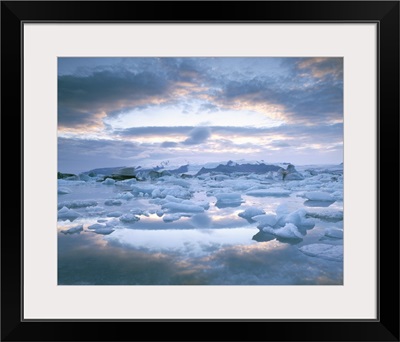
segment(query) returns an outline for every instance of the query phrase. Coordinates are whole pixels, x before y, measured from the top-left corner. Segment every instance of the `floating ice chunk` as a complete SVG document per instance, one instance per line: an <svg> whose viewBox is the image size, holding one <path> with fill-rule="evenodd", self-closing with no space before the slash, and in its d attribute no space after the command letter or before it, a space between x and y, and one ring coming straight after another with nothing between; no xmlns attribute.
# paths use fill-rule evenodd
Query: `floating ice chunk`
<svg viewBox="0 0 400 342"><path fill-rule="evenodd" d="M239 206L244 202L239 193L218 193L214 195L217 199L216 206L220 208L225 207L234 207Z"/></svg>
<svg viewBox="0 0 400 342"><path fill-rule="evenodd" d="M178 186L173 187L164 189L154 189L151 195L154 198L164 198L168 196L172 196L176 198L187 199L188 199L192 196L191 192Z"/></svg>
<svg viewBox="0 0 400 342"><path fill-rule="evenodd" d="M343 220L343 211L341 210L334 210L324 209L322 210L308 210L307 212L307 216L310 217L319 219L324 221L333 222L338 222Z"/></svg>
<svg viewBox="0 0 400 342"><path fill-rule="evenodd" d="M87 183L84 181L69 180L63 179L58 179L58 186L66 186L83 185Z"/></svg>
<svg viewBox="0 0 400 342"><path fill-rule="evenodd" d="M190 205L194 205L202 207L206 210L210 209L209 208L209 202L207 201L197 201L195 202L187 200L183 200L183 201L179 203Z"/></svg>
<svg viewBox="0 0 400 342"><path fill-rule="evenodd" d="M130 212L131 213L134 215L140 215L149 216L149 214L144 210L137 208L133 208L135 209L131 209Z"/></svg>
<svg viewBox="0 0 400 342"><path fill-rule="evenodd" d="M98 206L94 207L87 207L86 210L88 215L91 216L95 216L102 215L105 211L103 207L99 207Z"/></svg>
<svg viewBox="0 0 400 342"><path fill-rule="evenodd" d="M311 201L322 201L333 202L336 200L328 193L319 191L316 191L312 192L307 192L305 195L306 198Z"/></svg>
<svg viewBox="0 0 400 342"><path fill-rule="evenodd" d="M199 228L208 228L211 226L212 222L208 215L204 214L196 214L191 217L190 222L194 227Z"/></svg>
<svg viewBox="0 0 400 342"><path fill-rule="evenodd" d="M274 226L277 224L278 218L276 215L268 214L264 214L262 215L257 215L252 217L252 220L258 222L258 228L262 228L268 226Z"/></svg>
<svg viewBox="0 0 400 342"><path fill-rule="evenodd" d="M77 233L79 234L82 230L83 232L83 225L79 225L75 226L66 230L62 230L61 233L68 234L73 234Z"/></svg>
<svg viewBox="0 0 400 342"><path fill-rule="evenodd" d="M132 193L128 192L123 192L125 193L119 194L118 193L117 198L120 199L126 200L130 200L135 197L134 196Z"/></svg>
<svg viewBox="0 0 400 342"><path fill-rule="evenodd" d="M335 261L342 261L343 259L343 245L316 244L309 244L311 245L306 245L299 248L300 251L305 254L312 257L316 257L328 260Z"/></svg>
<svg viewBox="0 0 400 342"><path fill-rule="evenodd" d="M88 207L92 207L97 206L98 203L96 201L92 200L77 200L73 201L69 201L61 202L58 204L58 209L63 208L61 207L66 207L70 209L83 208Z"/></svg>
<svg viewBox="0 0 400 342"><path fill-rule="evenodd" d="M329 228L325 230L325 236L337 239L343 239L343 230L339 229Z"/></svg>
<svg viewBox="0 0 400 342"><path fill-rule="evenodd" d="M292 191L282 189L280 188L268 188L270 189L265 189L251 190L247 192L246 191L246 195L256 197L269 197L267 196L280 197L289 196L291 192Z"/></svg>
<svg viewBox="0 0 400 342"><path fill-rule="evenodd" d="M107 227L104 224L96 223L94 224L93 224L87 227L89 229L93 230Z"/></svg>
<svg viewBox="0 0 400 342"><path fill-rule="evenodd" d="M109 212L107 215L107 217L118 217L122 216L123 213L119 211L112 211L114 212Z"/></svg>
<svg viewBox="0 0 400 342"><path fill-rule="evenodd" d="M106 223L106 227L114 227L120 223L120 221L115 219L113 219L111 220Z"/></svg>
<svg viewBox="0 0 400 342"><path fill-rule="evenodd" d="M276 209L276 213L279 217L280 216L286 215L290 213L290 211L287 205L288 204L282 203L284 204L280 204Z"/></svg>
<svg viewBox="0 0 400 342"><path fill-rule="evenodd" d="M108 199L110 200L106 200L104 204L108 206L120 206L122 203L122 201L117 199Z"/></svg>
<svg viewBox="0 0 400 342"><path fill-rule="evenodd" d="M102 184L107 185L115 185L115 180L111 178L106 178L102 183Z"/></svg>
<svg viewBox="0 0 400 342"><path fill-rule="evenodd" d="M303 236L295 225L291 223L286 223L284 227L278 228L275 229L269 226L263 228L264 233L265 232L270 233L279 237L287 239L301 239L304 237Z"/></svg>
<svg viewBox="0 0 400 342"><path fill-rule="evenodd" d="M109 227L105 227L103 228L99 228L91 231L97 234L108 235L115 231L113 228Z"/></svg>
<svg viewBox="0 0 400 342"><path fill-rule="evenodd" d="M178 203L170 202L162 205L162 209L164 209L168 211L166 212L172 213L176 212L193 213L199 213L204 212L204 208L201 206L190 204Z"/></svg>
<svg viewBox="0 0 400 342"><path fill-rule="evenodd" d="M72 190L70 188L66 187L59 187L58 190L58 194L68 194L72 192Z"/></svg>
<svg viewBox="0 0 400 342"><path fill-rule="evenodd" d="M81 216L79 213L71 209L69 209L66 207L62 207L58 212L58 220L68 220L72 222L73 221L80 216Z"/></svg>
<svg viewBox="0 0 400 342"><path fill-rule="evenodd" d="M263 209L256 207L249 207L244 210L244 211L239 213L238 216L247 219L252 219L252 217L265 214L265 212Z"/></svg>
<svg viewBox="0 0 400 342"><path fill-rule="evenodd" d="M136 184L131 186L132 192L134 194L136 194L140 196L141 193L143 197L145 194L149 195L153 194L152 193L156 188L156 186L151 184L142 184L138 185Z"/></svg>
<svg viewBox="0 0 400 342"><path fill-rule="evenodd" d="M181 214L177 213L173 213L175 214L168 214L163 216L163 221L166 222L171 222L179 220L181 218Z"/></svg>
<svg viewBox="0 0 400 342"><path fill-rule="evenodd" d="M303 209L299 209L299 210L293 212L282 219L286 223L291 223L295 225L300 228L306 229L310 229L314 227L315 225L314 221L312 219L306 218L306 216L307 212Z"/></svg>
<svg viewBox="0 0 400 342"><path fill-rule="evenodd" d="M132 214L128 213L123 215L119 218L120 221L126 223L131 223L136 222L140 220L140 218Z"/></svg>

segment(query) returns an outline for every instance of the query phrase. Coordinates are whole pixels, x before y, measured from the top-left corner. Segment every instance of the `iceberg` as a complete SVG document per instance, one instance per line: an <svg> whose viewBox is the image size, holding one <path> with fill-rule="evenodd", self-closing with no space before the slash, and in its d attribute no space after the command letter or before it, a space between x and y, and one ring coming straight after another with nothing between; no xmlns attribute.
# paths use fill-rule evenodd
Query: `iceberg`
<svg viewBox="0 0 400 342"><path fill-rule="evenodd" d="M102 184L107 185L115 185L115 180L111 178L106 178L102 183Z"/></svg>
<svg viewBox="0 0 400 342"><path fill-rule="evenodd" d="M265 214L265 212L263 209L256 207L249 207L244 210L244 211L239 213L238 216L248 220L252 219L252 217Z"/></svg>
<svg viewBox="0 0 400 342"><path fill-rule="evenodd" d="M220 208L229 207L234 207L239 206L244 202L239 193L217 193L213 195L217 198L216 206Z"/></svg>
<svg viewBox="0 0 400 342"><path fill-rule="evenodd" d="M113 228L107 227L103 227L105 228L99 228L91 231L97 234L108 235L115 231Z"/></svg>
<svg viewBox="0 0 400 342"><path fill-rule="evenodd" d="M339 229L329 228L325 230L325 236L332 238L339 239L343 239L343 230Z"/></svg>
<svg viewBox="0 0 400 342"><path fill-rule="evenodd" d="M308 200L313 201L320 201L335 202L335 198L332 197L331 194L324 192L319 191L316 191L312 192L308 192L304 195Z"/></svg>
<svg viewBox="0 0 400 342"><path fill-rule="evenodd" d="M58 194L68 194L72 192L70 188L66 187L59 187L58 190Z"/></svg>
<svg viewBox="0 0 400 342"><path fill-rule="evenodd" d="M107 217L119 217L123 215L123 213L119 211L112 211L114 212L109 212L107 215Z"/></svg>
<svg viewBox="0 0 400 342"><path fill-rule="evenodd" d="M72 222L73 221L77 218L81 216L78 212L75 211L64 206L58 212L58 220L64 220L62 221L68 220Z"/></svg>
<svg viewBox="0 0 400 342"><path fill-rule="evenodd" d="M130 213L126 214L125 214L120 217L119 220L124 223L131 223L136 222L140 220L140 218Z"/></svg>
<svg viewBox="0 0 400 342"><path fill-rule="evenodd" d="M291 223L286 223L284 227L278 228L273 228L269 226L263 228L262 230L265 232L270 233L277 236L278 237L286 239L303 239L303 236L295 225Z"/></svg>
<svg viewBox="0 0 400 342"><path fill-rule="evenodd" d="M262 228L268 226L274 227L277 223L278 219L277 215L269 214L265 214L261 215L257 215L252 217L252 220L256 221L258 224L257 228Z"/></svg>
<svg viewBox="0 0 400 342"><path fill-rule="evenodd" d="M83 225L79 225L75 226L66 230L61 230L61 233L66 234L77 234L75 233L79 234L82 230L83 232Z"/></svg>
<svg viewBox="0 0 400 342"><path fill-rule="evenodd" d="M84 208L89 207L93 207L97 206L98 203L96 201L92 200L76 200L74 201L70 201L60 202L58 205L58 209L65 207L66 207L69 209Z"/></svg>
<svg viewBox="0 0 400 342"><path fill-rule="evenodd" d="M117 199L109 199L104 202L105 205L110 206L118 206L122 205L122 201Z"/></svg>

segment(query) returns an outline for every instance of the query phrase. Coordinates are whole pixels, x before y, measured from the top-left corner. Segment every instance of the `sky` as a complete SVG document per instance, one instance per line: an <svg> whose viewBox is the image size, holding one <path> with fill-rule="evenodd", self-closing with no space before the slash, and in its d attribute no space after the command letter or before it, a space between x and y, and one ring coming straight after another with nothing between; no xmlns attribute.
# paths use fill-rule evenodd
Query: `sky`
<svg viewBox="0 0 400 342"><path fill-rule="evenodd" d="M167 163L171 166L202 164L209 162L254 161L269 163L289 162L295 165L336 164L343 162L343 59L324 57L296 58L248 57L193 57L175 58L170 57L122 58L104 58L58 57L58 171L77 173L101 167L128 166L154 166Z"/></svg>

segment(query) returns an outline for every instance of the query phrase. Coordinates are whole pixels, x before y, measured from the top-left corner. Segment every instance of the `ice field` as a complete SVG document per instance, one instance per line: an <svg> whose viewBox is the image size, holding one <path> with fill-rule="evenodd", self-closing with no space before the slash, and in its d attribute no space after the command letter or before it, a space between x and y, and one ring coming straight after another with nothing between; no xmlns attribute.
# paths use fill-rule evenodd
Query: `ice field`
<svg viewBox="0 0 400 342"><path fill-rule="evenodd" d="M174 169L107 168L88 171L79 175L58 175L58 285L341 285L343 281L343 165L306 166L251 164L239 164L230 162L217 165L180 166Z"/></svg>

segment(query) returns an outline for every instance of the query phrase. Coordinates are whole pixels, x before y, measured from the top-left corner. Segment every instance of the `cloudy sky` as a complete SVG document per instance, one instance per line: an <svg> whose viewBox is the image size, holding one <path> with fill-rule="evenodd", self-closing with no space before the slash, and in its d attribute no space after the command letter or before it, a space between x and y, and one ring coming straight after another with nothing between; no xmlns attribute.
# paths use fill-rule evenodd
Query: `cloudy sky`
<svg viewBox="0 0 400 342"><path fill-rule="evenodd" d="M124 166L154 166L166 161L171 165L198 164L209 162L235 160L262 160L267 163L290 162L296 165L313 164L334 164L343 162L343 58L230 58L58 58L58 167L61 172L80 172L99 167Z"/></svg>

